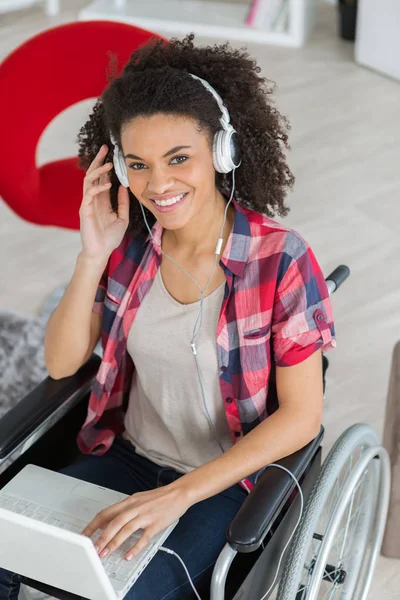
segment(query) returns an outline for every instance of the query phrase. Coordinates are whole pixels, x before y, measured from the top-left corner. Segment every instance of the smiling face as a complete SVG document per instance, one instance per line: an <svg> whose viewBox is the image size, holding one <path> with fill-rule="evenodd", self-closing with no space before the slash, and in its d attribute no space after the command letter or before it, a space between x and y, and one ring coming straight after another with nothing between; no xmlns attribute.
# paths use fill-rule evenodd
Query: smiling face
<svg viewBox="0 0 400 600"><path fill-rule="evenodd" d="M209 136L206 131L200 131L198 126L191 118L161 114L148 117L137 117L122 128L121 142L127 170L130 189L139 201L150 210L163 227L170 230L182 229L205 209L210 208L221 195L215 184L215 171L213 165Z"/></svg>

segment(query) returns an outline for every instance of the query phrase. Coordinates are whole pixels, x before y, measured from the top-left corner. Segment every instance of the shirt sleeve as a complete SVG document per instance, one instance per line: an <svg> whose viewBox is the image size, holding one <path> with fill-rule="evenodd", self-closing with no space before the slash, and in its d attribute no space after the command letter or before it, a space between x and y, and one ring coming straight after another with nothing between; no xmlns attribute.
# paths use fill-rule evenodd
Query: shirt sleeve
<svg viewBox="0 0 400 600"><path fill-rule="evenodd" d="M285 241L278 271L278 276L272 322L272 346L276 365L281 367L292 366L301 362L320 349L324 352L336 346L336 341L331 302L323 274L313 252L306 242L296 233L289 231Z"/></svg>
<svg viewBox="0 0 400 600"><path fill-rule="evenodd" d="M96 291L95 299L93 304L92 311L93 312L101 316L103 315L104 307L104 301L108 284L108 277L109 271L110 259L109 259L101 277Z"/></svg>

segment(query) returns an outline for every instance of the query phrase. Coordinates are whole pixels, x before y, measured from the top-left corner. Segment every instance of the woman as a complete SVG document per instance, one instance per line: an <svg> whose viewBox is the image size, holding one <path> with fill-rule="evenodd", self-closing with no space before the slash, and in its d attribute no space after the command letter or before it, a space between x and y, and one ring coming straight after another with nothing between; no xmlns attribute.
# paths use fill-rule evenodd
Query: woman
<svg viewBox="0 0 400 600"><path fill-rule="evenodd" d="M321 351L335 346L331 306L324 278L310 247L299 234L271 219L275 215L286 216L285 194L295 181L287 165L282 145L287 147L287 121L275 110L268 81L258 76L260 69L248 54L225 45L195 48L192 35L165 43L154 41L133 53L121 76L113 78L80 133L80 157L87 170L80 213L82 247L69 288L48 322L45 343L45 361L50 374L55 379L72 375L89 358L101 337L105 354L90 397L88 416L77 440L83 456L62 472L130 495L127 499L101 512L82 532L90 536L101 528L96 548L102 557L115 551L136 529L145 533L127 555L137 555L157 532L180 519L165 544L183 559L199 592L207 590L215 561L224 544L226 529L251 489L259 469L303 447L320 432L322 406ZM175 557L159 551L125 597L131 600L175 600L195 597L185 573ZM2 597L17 599L20 577L3 570L0 575ZM266 406L270 377L276 379L279 407ZM229 117L237 133L236 139L228 125ZM207 84L218 92L221 102Z"/></svg>

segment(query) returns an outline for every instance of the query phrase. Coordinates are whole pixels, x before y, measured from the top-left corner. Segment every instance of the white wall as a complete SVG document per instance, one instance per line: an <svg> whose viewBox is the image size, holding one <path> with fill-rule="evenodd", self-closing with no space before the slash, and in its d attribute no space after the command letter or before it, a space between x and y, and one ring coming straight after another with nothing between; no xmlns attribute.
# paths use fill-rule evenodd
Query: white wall
<svg viewBox="0 0 400 600"><path fill-rule="evenodd" d="M356 61L380 72L400 80L400 39L399 34L400 12L400 0L380 0L379 4L374 0L362 0L358 5L357 28L355 51Z"/></svg>

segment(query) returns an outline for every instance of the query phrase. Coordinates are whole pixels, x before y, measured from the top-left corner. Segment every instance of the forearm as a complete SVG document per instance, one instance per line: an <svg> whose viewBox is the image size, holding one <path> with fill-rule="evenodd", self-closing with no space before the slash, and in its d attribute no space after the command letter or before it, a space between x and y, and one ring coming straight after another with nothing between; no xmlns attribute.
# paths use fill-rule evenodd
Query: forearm
<svg viewBox="0 0 400 600"><path fill-rule="evenodd" d="M92 308L98 284L107 263L107 257L96 260L86 258L83 254L79 253L72 278L59 304L53 312L47 324L44 343L45 357L45 363L50 375L55 378L65 377L75 372L81 365L89 346L90 338Z"/></svg>
<svg viewBox="0 0 400 600"><path fill-rule="evenodd" d="M189 506L217 494L245 478L268 464L276 461L297 451L311 441L318 433L320 429L320 423L318 419L313 419L306 415L279 408L276 412L260 424L221 456L195 469L182 477L173 484L181 489L182 493L187 496Z"/></svg>

